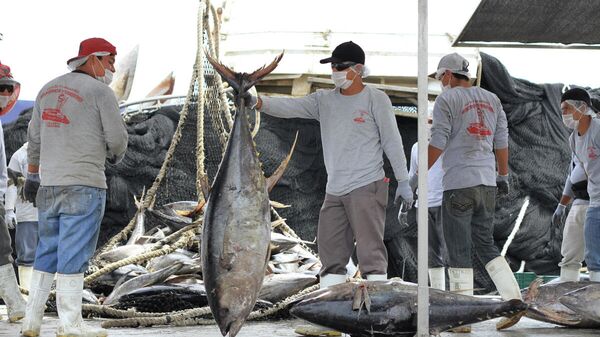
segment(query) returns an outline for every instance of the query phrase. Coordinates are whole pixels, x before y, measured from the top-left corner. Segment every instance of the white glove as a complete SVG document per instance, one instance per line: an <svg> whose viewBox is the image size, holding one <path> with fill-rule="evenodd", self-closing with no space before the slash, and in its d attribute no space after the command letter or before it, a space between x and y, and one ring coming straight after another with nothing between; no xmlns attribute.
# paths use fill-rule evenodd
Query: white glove
<svg viewBox="0 0 600 337"><path fill-rule="evenodd" d="M9 229L14 229L17 224L17 220L16 215L14 210L11 209L7 209L5 215L5 220L7 225Z"/></svg>

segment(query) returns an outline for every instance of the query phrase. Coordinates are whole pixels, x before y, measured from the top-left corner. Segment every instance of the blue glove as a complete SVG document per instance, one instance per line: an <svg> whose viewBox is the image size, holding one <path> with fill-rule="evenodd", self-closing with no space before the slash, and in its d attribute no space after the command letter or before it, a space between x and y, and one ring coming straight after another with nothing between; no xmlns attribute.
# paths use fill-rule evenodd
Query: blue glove
<svg viewBox="0 0 600 337"><path fill-rule="evenodd" d="M509 194L510 190L509 180L509 176L507 175L503 176L501 175L497 175L496 184L497 182L497 190L499 195L504 196Z"/></svg>
<svg viewBox="0 0 600 337"><path fill-rule="evenodd" d="M25 198L25 200L30 202L34 204L35 207L35 202L37 194L40 184L40 178L39 173L28 173L24 186L23 191Z"/></svg>
<svg viewBox="0 0 600 337"><path fill-rule="evenodd" d="M559 203L552 217L552 225L557 226L563 223L564 223L566 215L566 205L561 204Z"/></svg>

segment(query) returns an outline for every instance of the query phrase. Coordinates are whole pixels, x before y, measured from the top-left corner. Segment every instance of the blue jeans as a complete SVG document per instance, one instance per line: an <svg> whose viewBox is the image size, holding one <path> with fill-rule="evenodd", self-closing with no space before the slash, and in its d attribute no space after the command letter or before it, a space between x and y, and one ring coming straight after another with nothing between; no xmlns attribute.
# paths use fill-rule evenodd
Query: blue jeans
<svg viewBox="0 0 600 337"><path fill-rule="evenodd" d="M585 261L589 271L600 272L600 245L599 247L600 239L600 207L588 207L588 208L584 225L585 253Z"/></svg>
<svg viewBox="0 0 600 337"><path fill-rule="evenodd" d="M101 221L104 214L106 195L106 190L94 187L80 186L41 186L36 197L39 217L39 240L33 269L50 273L73 274L82 273L87 269L89 260L96 248Z"/></svg>
<svg viewBox="0 0 600 337"><path fill-rule="evenodd" d="M15 242L17 257L16 261L18 265L27 266L32 266L34 261L38 242L38 221L28 221L26 222L20 222L16 225Z"/></svg>

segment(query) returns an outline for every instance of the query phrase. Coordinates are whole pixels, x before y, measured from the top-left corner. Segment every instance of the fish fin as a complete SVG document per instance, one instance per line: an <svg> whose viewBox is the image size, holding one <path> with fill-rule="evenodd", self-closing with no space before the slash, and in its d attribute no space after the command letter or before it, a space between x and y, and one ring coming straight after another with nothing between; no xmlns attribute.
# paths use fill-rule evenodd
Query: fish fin
<svg viewBox="0 0 600 337"><path fill-rule="evenodd" d="M352 310L359 310L359 313L362 305L362 293L360 289L360 285L355 289L352 305Z"/></svg>
<svg viewBox="0 0 600 337"><path fill-rule="evenodd" d="M227 83L229 83L234 90L239 93L240 91L240 83L238 83L238 78L237 73L210 56L208 52L204 52L206 57L209 62L213 67L222 77Z"/></svg>
<svg viewBox="0 0 600 337"><path fill-rule="evenodd" d="M559 324L565 325L568 326L580 323L582 319L578 318L567 318L562 316L558 313L544 308L536 307L536 311L542 314L551 320Z"/></svg>
<svg viewBox="0 0 600 337"><path fill-rule="evenodd" d="M297 141L299 132L297 130L294 141L288 154L284 159L279 166L271 176L266 179L268 192L270 193L280 179L283 175L288 165L294 151Z"/></svg>
<svg viewBox="0 0 600 337"><path fill-rule="evenodd" d="M253 86L261 79L273 71L278 65L284 54L284 50L268 65L266 65L249 74L248 78L249 82L244 84L244 88L240 88L244 91L248 90L249 88Z"/></svg>
<svg viewBox="0 0 600 337"><path fill-rule="evenodd" d="M544 279L538 278L533 281L530 284L526 293L523 298L524 302L529 303L530 303L534 302L537 297L539 293L539 288L542 284Z"/></svg>

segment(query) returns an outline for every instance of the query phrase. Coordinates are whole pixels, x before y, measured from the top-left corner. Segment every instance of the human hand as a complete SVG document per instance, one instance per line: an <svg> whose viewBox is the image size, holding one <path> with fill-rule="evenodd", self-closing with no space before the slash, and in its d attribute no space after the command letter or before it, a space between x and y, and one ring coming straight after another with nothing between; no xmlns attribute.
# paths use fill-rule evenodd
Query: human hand
<svg viewBox="0 0 600 337"><path fill-rule="evenodd" d="M17 220L16 215L14 210L10 209L7 209L5 215L5 221L9 229L14 229L17 224Z"/></svg>
<svg viewBox="0 0 600 337"><path fill-rule="evenodd" d="M29 172L24 185L23 191L26 201L33 203L35 207L35 201L40 184L40 178L39 173L33 173Z"/></svg>
<svg viewBox="0 0 600 337"><path fill-rule="evenodd" d="M508 195L510 191L509 176L507 175L497 175L496 184L497 182L497 190L499 195L503 196Z"/></svg>
<svg viewBox="0 0 600 337"><path fill-rule="evenodd" d="M559 203L552 217L552 225L557 226L563 223L564 223L566 216L566 205L561 204Z"/></svg>

